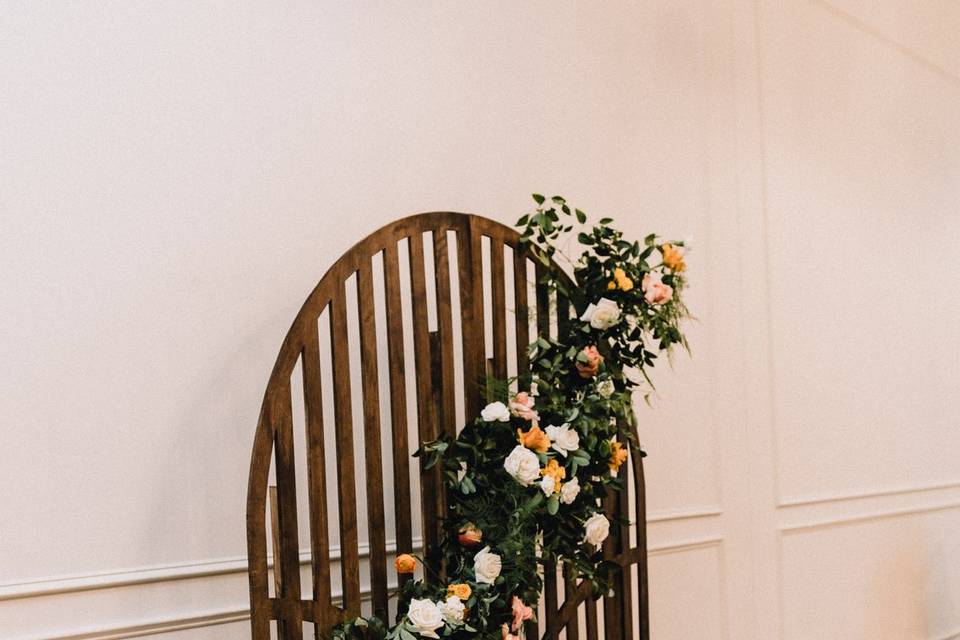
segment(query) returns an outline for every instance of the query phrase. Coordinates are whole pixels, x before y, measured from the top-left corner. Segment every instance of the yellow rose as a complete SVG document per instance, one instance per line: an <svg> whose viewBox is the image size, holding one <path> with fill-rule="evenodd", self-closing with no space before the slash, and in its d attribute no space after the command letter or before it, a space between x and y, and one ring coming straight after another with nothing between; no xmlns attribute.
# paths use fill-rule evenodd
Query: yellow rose
<svg viewBox="0 0 960 640"><path fill-rule="evenodd" d="M452 584L448 585L448 591L447 589L448 596L455 596L465 603L470 597L472 593L471 587L465 583L459 583L457 584Z"/></svg>
<svg viewBox="0 0 960 640"><path fill-rule="evenodd" d="M617 288L617 285L613 280L609 281L607 286L608 290L613 290Z"/></svg>
<svg viewBox="0 0 960 640"><path fill-rule="evenodd" d="M560 465L556 460L550 460L547 464L541 471L541 475L545 477L548 476L554 478L556 490L560 489L561 482L566 476L566 469Z"/></svg>
<svg viewBox="0 0 960 640"><path fill-rule="evenodd" d="M682 247L675 247L671 244L664 244L661 248L661 252L663 256L663 264L675 272L681 272L685 270L686 266L684 260L684 252Z"/></svg>
<svg viewBox="0 0 960 640"><path fill-rule="evenodd" d="M619 441L611 441L610 445L611 453L609 464L610 469L612 473L616 473L621 465L628 459L628 452Z"/></svg>
<svg viewBox="0 0 960 640"><path fill-rule="evenodd" d="M634 285L633 281L628 277L623 269L619 267L614 269L614 278L618 287L624 291L630 291Z"/></svg>

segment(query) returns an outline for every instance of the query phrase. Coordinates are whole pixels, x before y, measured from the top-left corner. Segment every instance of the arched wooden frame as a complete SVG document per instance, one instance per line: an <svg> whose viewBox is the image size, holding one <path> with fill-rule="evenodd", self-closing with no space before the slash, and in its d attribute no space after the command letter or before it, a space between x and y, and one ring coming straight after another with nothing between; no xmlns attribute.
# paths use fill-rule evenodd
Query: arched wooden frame
<svg viewBox="0 0 960 640"><path fill-rule="evenodd" d="M382 456L386 439L393 462L396 550L413 549L413 518L419 518L425 546L436 543L445 507L439 470L419 473L421 504L417 514L412 511L407 416L406 344L402 308L410 309L414 359L417 439L433 439L443 430L454 430L458 401L468 421L477 416L484 400L477 382L488 372L505 379L510 355L518 372L527 368L526 348L534 315L539 334L551 331L551 307L555 309L554 324L568 321L571 309L562 297L554 299L540 280L544 268L529 257L516 230L476 215L440 212L410 216L392 223L358 242L331 267L304 303L284 341L267 386L255 436L248 484L247 523L252 640L269 640L273 620L280 640L302 640L304 622L313 623L313 636L319 640L340 620L361 614L360 544L354 444L346 284L354 278L356 290L365 453L367 537L369 546L370 609L388 621L388 552L386 536ZM631 450L631 464L621 466L621 477L633 486L633 515L627 490L609 495L605 507L614 524L604 547L605 556L622 567L611 594L600 605L589 597L588 584L564 579L552 565L544 568L545 589L540 622L529 625L527 637L557 638L564 629L569 640L578 640L582 626L588 640L604 637L621 640L649 639L645 502L642 454ZM312 594L301 593L291 375L299 363L302 383L306 452ZM325 442L320 344L318 322L324 311L329 319L332 368L339 374L331 376L335 443ZM382 425L374 279L382 277L389 389L389 426ZM436 331L429 331L427 305L404 302L401 284L401 250L406 244L411 299L426 302L430 289L435 295ZM339 522L329 516L325 447L335 446ZM330 525L339 526L342 594L333 594L331 588ZM268 495L272 505L275 596L270 595L266 516ZM423 243L432 238L434 281L429 288ZM485 309L483 243L490 242L487 278L492 309ZM455 360L453 319L458 316L461 336L460 361ZM517 349L508 355L507 325L513 315ZM492 318L492 359L486 359L486 316ZM513 256L513 283L506 282L506 253ZM451 279L459 282L459 309L451 299ZM528 282L535 282L535 300L527 312ZM514 309L507 309L507 287L513 288ZM460 392L454 381L457 367L464 373ZM272 459L277 487L269 487ZM629 519L636 523L634 544L630 537ZM373 256L379 255L383 271L375 270ZM455 238L454 257L447 237ZM631 574L637 565L636 585Z"/></svg>

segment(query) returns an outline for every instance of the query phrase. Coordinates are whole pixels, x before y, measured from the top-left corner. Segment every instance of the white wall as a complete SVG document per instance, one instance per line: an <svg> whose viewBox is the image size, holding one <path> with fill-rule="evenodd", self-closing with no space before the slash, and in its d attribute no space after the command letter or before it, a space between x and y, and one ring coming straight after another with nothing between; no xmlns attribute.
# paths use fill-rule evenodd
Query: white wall
<svg viewBox="0 0 960 640"><path fill-rule="evenodd" d="M960 216L960 4L940 1L687 0L644 4L290 3L1 3L0 10L0 347L3 425L0 452L0 638L123 638L158 632L171 640L235 638L246 634L243 509L248 451L264 383L290 319L323 270L354 241L400 214L435 209L471 210L512 223L532 190L563 193L588 211L613 215L635 235L652 230L697 238L691 261L694 356L659 374L658 408L640 410L650 474L653 627L655 638L943 640L960 637L960 435L958 294Z"/></svg>

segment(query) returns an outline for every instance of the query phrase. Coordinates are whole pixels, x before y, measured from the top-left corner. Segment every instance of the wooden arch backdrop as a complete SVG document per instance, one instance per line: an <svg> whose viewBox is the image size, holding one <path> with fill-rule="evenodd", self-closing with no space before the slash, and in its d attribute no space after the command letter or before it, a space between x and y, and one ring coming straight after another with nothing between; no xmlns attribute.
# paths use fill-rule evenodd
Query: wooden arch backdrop
<svg viewBox="0 0 960 640"><path fill-rule="evenodd" d="M425 546L433 545L441 534L445 505L440 470L410 470L411 443L435 438L440 432L456 430L458 415L472 421L484 404L480 381L487 372L501 378L527 367L526 348L532 331L547 333L570 319L570 304L553 296L540 281L545 268L529 257L515 230L480 216L444 212L414 215L387 225L356 244L331 267L304 303L284 341L266 389L253 446L248 485L247 524L252 640L268 640L272 634L282 640L328 637L330 628L345 618L373 612L388 622L396 610L389 594L398 579L389 560L393 552L416 549L416 523ZM642 454L631 450L631 464L621 466L621 477L633 486L633 501L626 490L611 495L604 506L614 523L603 554L621 566L612 594L597 602L589 598L588 585L564 578L553 565L544 568L545 589L538 622L529 624L527 637L580 639L604 637L621 640L648 639L646 527ZM296 459L307 467L299 504L307 504L306 514L298 514ZM294 417L302 421L304 451L295 451ZM301 561L300 529L309 528L309 555ZM358 487L365 496L365 532L359 525ZM268 562L268 536L272 541L275 570L271 579ZM307 564L311 587L301 588L301 565ZM392 476L393 496L384 496L384 474ZM395 542L387 543L389 514L393 515ZM294 394L302 397L303 416L296 415ZM363 436L362 453L355 449L355 431ZM355 427L356 398L363 400ZM368 562L361 583L361 556ZM330 344L329 353L321 354L321 344ZM509 348L508 333L519 348ZM629 521L636 523L632 542Z"/></svg>

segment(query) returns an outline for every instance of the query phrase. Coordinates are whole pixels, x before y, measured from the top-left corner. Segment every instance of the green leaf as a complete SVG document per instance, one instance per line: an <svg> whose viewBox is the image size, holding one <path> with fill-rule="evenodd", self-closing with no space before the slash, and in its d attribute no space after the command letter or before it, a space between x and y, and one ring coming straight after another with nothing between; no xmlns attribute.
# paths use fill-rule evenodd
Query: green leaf
<svg viewBox="0 0 960 640"><path fill-rule="evenodd" d="M529 219L529 214L525 214L527 215L524 215L517 221L516 226L524 226L528 223Z"/></svg>
<svg viewBox="0 0 960 640"><path fill-rule="evenodd" d="M579 209L575 209L576 219L577 217L578 222L582 224L586 222L586 214L582 211Z"/></svg>
<svg viewBox="0 0 960 640"><path fill-rule="evenodd" d="M608 217L604 217L606 218L601 218L598 222L598 224L603 225L608 225L611 221L612 223L613 219Z"/></svg>
<svg viewBox="0 0 960 640"><path fill-rule="evenodd" d="M541 204L545 201L545 197L542 195L537 193L533 193L532 196L538 205Z"/></svg>
<svg viewBox="0 0 960 640"><path fill-rule="evenodd" d="M559 500L556 494L551 495L547 503L547 510L550 515L556 515L559 509Z"/></svg>

